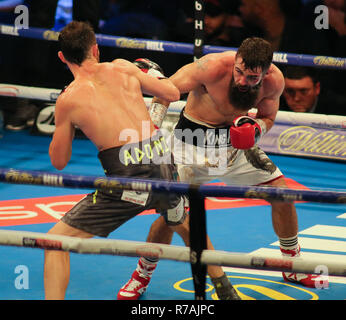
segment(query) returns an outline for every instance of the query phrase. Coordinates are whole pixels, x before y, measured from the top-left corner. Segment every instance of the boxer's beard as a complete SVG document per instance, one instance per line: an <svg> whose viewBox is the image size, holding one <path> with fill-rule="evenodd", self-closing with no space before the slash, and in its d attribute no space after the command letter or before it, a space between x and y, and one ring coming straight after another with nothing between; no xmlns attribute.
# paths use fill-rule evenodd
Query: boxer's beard
<svg viewBox="0 0 346 320"><path fill-rule="evenodd" d="M258 97L260 88L262 84L262 79L256 86L252 87L248 86L246 91L243 91L239 90L239 85L238 87L235 83L233 75L232 77L229 88L229 98L230 102L235 108L243 111L247 111L255 106L255 103Z"/></svg>

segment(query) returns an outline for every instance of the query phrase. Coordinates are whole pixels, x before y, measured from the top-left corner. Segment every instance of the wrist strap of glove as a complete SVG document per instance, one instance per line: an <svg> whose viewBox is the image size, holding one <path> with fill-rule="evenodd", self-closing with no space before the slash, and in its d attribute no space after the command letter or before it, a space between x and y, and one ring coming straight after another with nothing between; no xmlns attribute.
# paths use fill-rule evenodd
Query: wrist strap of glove
<svg viewBox="0 0 346 320"><path fill-rule="evenodd" d="M159 128L161 128L163 120L164 120L168 108L162 104L158 103L152 103L150 107L149 108L149 112L151 119L156 127Z"/></svg>
<svg viewBox="0 0 346 320"><path fill-rule="evenodd" d="M266 124L262 119L258 119L256 118L255 120L260 127L261 129L261 136L262 136L267 132L267 128Z"/></svg>
<svg viewBox="0 0 346 320"><path fill-rule="evenodd" d="M153 77L155 77L159 79L166 79L166 78L160 71L153 68L149 68L151 69L148 69L147 74Z"/></svg>
<svg viewBox="0 0 346 320"><path fill-rule="evenodd" d="M267 132L267 128L266 124L263 119L257 118L253 118L249 116L239 116L233 122L236 127L240 126L246 123L249 123L254 125L256 124L260 127L257 129L260 129L260 135L262 136Z"/></svg>

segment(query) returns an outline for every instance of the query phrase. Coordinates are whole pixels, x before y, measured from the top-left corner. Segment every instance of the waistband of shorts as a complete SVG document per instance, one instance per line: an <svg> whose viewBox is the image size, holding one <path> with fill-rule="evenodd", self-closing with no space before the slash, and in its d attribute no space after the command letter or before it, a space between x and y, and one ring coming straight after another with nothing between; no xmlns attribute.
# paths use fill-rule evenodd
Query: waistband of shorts
<svg viewBox="0 0 346 320"><path fill-rule="evenodd" d="M210 125L197 120L194 120L191 116L185 115L184 108L180 114L178 122L174 130L174 136L178 139L185 143L194 145L200 147L207 148L212 147L216 148L223 147L231 147L230 132L230 125L222 127L214 127Z"/></svg>
<svg viewBox="0 0 346 320"><path fill-rule="evenodd" d="M147 165L167 163L170 163L171 153L165 137L161 133L159 130L152 137L135 143L131 143L107 149L99 152L98 157L102 165L106 175L120 175L125 176L138 175L141 170L144 171L148 170Z"/></svg>

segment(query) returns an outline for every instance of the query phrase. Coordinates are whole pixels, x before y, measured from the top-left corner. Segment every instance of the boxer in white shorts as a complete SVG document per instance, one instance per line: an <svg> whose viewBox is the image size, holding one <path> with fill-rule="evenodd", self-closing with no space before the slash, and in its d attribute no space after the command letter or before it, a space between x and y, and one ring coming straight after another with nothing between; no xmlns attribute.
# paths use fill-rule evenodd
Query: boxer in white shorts
<svg viewBox="0 0 346 320"><path fill-rule="evenodd" d="M257 141L273 126L279 106L279 100L284 88L284 79L280 70L272 63L273 51L270 44L262 38L248 38L243 41L236 53L231 51L208 54L192 63L185 65L169 78L179 90L181 94L188 93L186 105L174 130L173 142L171 146L180 181L200 183L210 182L216 178L229 184L237 184L254 185L263 184L275 187L287 187L282 173L256 145ZM297 257L301 254L298 242L298 220L294 203L275 201L271 203L273 228L279 239L280 249L284 256ZM172 234L161 217L152 224L147 241L162 243L170 243ZM316 285L322 280L318 277L309 274L282 272L284 280L301 284L308 287L321 287ZM160 127L170 103L154 97L150 110L151 117L156 126ZM131 278L118 295L139 297L138 291ZM153 263L150 275L144 274L140 277L146 278L146 287L155 267ZM256 117L251 117L247 114L251 108L257 109ZM141 273L141 258L135 272ZM190 134L181 132L189 129ZM216 139L210 139L214 133ZM216 289L218 284L213 283Z"/></svg>
<svg viewBox="0 0 346 320"><path fill-rule="evenodd" d="M266 184L284 175L259 147L255 146L246 150L237 149L232 146L229 137L230 126L218 127L214 127L188 116L183 108L180 118L173 132L171 149L174 155L174 161L177 167L179 177L180 181L200 184L209 182L213 180L219 180L229 185L253 185Z"/></svg>

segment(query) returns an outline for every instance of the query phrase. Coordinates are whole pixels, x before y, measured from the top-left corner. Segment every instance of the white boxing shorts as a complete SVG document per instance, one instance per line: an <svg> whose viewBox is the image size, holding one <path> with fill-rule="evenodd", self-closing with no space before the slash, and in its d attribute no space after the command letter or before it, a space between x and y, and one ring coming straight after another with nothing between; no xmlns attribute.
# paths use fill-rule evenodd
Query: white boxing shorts
<svg viewBox="0 0 346 320"><path fill-rule="evenodd" d="M190 183L206 183L216 180L222 181L228 185L254 185L265 184L278 178L284 175L279 169L259 147L255 146L247 150L240 150L232 147L229 135L229 127L213 127L207 124L192 118L185 114L183 109L181 113L180 118L172 134L171 144L171 148L177 168L180 181Z"/></svg>

